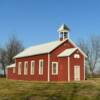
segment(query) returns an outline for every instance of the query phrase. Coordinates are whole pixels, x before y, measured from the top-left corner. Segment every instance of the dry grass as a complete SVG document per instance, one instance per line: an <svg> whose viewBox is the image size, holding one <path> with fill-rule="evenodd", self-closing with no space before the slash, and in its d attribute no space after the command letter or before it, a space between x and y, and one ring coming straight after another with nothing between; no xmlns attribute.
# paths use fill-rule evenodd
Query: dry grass
<svg viewBox="0 0 100 100"><path fill-rule="evenodd" d="M37 82L21 81L8 80L4 78L1 78L0 81L0 100L100 100L100 81L99 77L98 79L93 79L79 82L63 83L46 83L40 82L42 83Z"/></svg>

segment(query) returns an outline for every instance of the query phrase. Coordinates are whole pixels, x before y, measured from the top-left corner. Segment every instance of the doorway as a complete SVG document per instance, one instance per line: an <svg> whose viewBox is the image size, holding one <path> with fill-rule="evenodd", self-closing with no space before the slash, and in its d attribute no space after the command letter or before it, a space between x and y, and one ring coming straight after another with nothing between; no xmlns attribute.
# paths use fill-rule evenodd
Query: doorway
<svg viewBox="0 0 100 100"><path fill-rule="evenodd" d="M76 81L80 81L80 66L74 66L74 80Z"/></svg>

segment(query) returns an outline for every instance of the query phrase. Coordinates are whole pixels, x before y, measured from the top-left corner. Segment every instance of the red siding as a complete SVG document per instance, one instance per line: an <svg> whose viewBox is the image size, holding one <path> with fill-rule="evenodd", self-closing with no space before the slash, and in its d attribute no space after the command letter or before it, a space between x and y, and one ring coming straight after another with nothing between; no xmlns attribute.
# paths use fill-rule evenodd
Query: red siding
<svg viewBox="0 0 100 100"><path fill-rule="evenodd" d="M14 75L12 68L9 68L8 73L8 78L14 79L17 80L28 80L43 81L47 81L48 79L48 54L42 54L44 55L39 55L28 57L20 58L16 59L16 72ZM68 40L66 41L61 45L54 50L50 53L50 81L68 81L68 58L66 57L58 58L57 55L64 51L64 50L68 48L72 48L74 47ZM76 59L73 57L74 53L70 56L70 79L71 81L74 80L74 66L76 65L80 65L81 79L82 80L84 80L84 57L79 51L78 53L80 54L80 58L78 59ZM58 75L52 75L52 62L58 62L59 66L58 64ZM39 75L39 60L42 59L44 60L44 70L43 75ZM30 75L30 65L32 60L36 61L35 62L35 71L34 75ZM28 75L24 75L24 62L27 61L28 61ZM18 75L18 62L22 62L22 74L20 75ZM77 53L77 52L78 51L74 52Z"/></svg>
<svg viewBox="0 0 100 100"><path fill-rule="evenodd" d="M7 71L7 78L10 79L14 79L16 74L14 73L13 72L13 68L8 68Z"/></svg>
<svg viewBox="0 0 100 100"><path fill-rule="evenodd" d="M44 55L32 56L33 57L20 58L16 59L16 74L15 79L18 80L34 80L38 81L42 80L43 81L47 81L47 75L48 65L47 60L48 62L48 57L45 53ZM43 75L39 75L39 60L42 59L44 60L44 69L43 72L44 70ZM36 61L35 62L35 71L34 75L31 75L30 72L30 65L32 60ZM24 62L27 61L28 61L28 75L24 75ZM22 62L22 74L20 75L18 75L18 62Z"/></svg>
<svg viewBox="0 0 100 100"><path fill-rule="evenodd" d="M80 67L80 80L84 80L84 56L77 50L76 52L73 53L70 57L70 80L74 80L74 67L75 65L79 65ZM78 51L79 56L80 54L80 58L78 59L79 58L74 58L74 54L77 53L77 51Z"/></svg>
<svg viewBox="0 0 100 100"><path fill-rule="evenodd" d="M50 61L53 62L59 62L59 74L57 75L52 75L51 70L52 72L52 66L51 64L50 75L50 80L53 81L58 81L63 80L61 81L66 81L67 80L66 76L67 78L67 64L68 66L67 61L68 61L65 56L65 58L59 58L56 56L65 50L66 49L75 47L71 44L68 40L66 41L62 44L62 45L58 47L54 50L52 51L50 55L52 55L50 57ZM60 70L61 68L62 72ZM64 76L64 74L65 74L65 75ZM62 76L64 77L61 77Z"/></svg>
<svg viewBox="0 0 100 100"><path fill-rule="evenodd" d="M68 81L68 58L66 57L62 57L64 58L59 58L59 81Z"/></svg>

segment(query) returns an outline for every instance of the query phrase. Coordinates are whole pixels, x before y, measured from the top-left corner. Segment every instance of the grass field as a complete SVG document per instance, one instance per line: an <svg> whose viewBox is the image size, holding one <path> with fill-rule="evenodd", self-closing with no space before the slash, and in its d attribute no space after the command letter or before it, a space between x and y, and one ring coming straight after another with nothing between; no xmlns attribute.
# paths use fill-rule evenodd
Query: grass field
<svg viewBox="0 0 100 100"><path fill-rule="evenodd" d="M4 78L0 78L0 100L100 100L100 80L99 78L97 79L88 80L75 83L76 82L66 83L42 83L34 82L22 81L18 81L8 80Z"/></svg>

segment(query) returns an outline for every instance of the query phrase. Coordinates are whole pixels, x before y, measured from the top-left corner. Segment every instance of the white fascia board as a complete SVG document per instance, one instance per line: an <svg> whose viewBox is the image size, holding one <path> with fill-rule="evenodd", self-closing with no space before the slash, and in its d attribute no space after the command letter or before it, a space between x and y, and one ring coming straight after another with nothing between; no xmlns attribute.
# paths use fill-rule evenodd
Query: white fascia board
<svg viewBox="0 0 100 100"><path fill-rule="evenodd" d="M75 44L71 39L67 39L80 51L87 59L87 55Z"/></svg>
<svg viewBox="0 0 100 100"><path fill-rule="evenodd" d="M26 49L15 56L13 57L14 59L17 58L27 57L35 55L46 54L50 53L51 52L56 48L66 41L68 39L63 40L65 41L56 41L43 44L31 47Z"/></svg>
<svg viewBox="0 0 100 100"><path fill-rule="evenodd" d="M12 68L17 67L15 65L17 64L12 64L10 65L9 65L5 68Z"/></svg>
<svg viewBox="0 0 100 100"><path fill-rule="evenodd" d="M67 57L71 55L71 54L77 50L77 48L70 48L63 51L63 52L58 55L58 57Z"/></svg>

